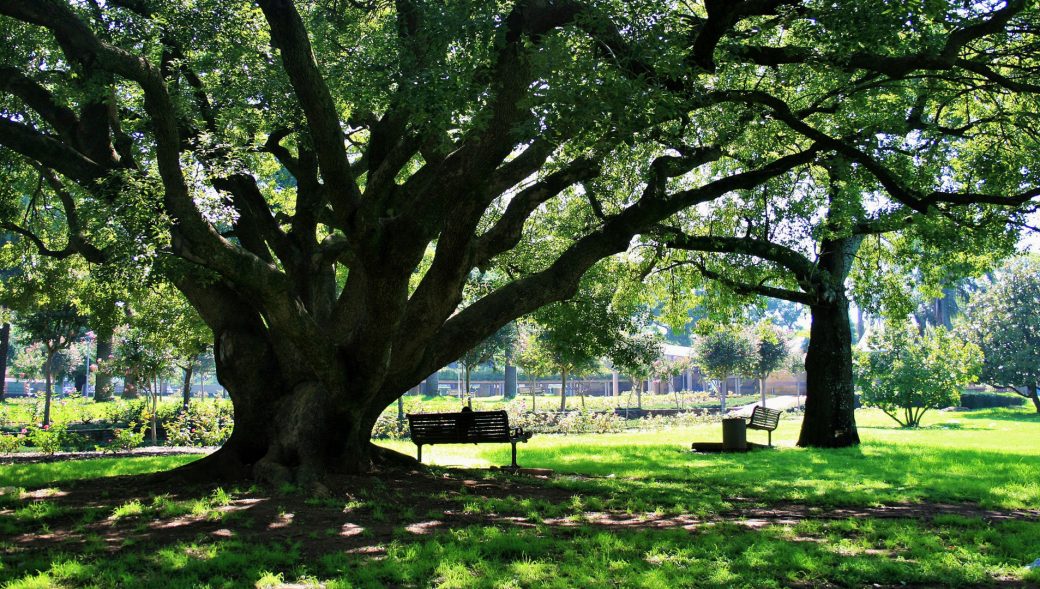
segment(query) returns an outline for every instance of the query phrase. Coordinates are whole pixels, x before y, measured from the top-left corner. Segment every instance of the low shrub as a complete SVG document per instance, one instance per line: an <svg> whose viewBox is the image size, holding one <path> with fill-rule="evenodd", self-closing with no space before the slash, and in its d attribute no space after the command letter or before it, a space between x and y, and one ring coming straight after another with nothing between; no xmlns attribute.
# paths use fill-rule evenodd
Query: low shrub
<svg viewBox="0 0 1040 589"><path fill-rule="evenodd" d="M168 444L178 446L219 446L229 438L233 429L233 408L229 402L217 401L219 402L191 402L186 410L182 409L168 418L162 406L158 413L160 422L164 427Z"/></svg>
<svg viewBox="0 0 1040 589"><path fill-rule="evenodd" d="M28 429L27 437L29 442L37 451L52 455L61 449L67 433L65 425L54 425Z"/></svg>
<svg viewBox="0 0 1040 589"><path fill-rule="evenodd" d="M642 430L657 431L678 427L686 427L715 421L719 421L721 418L718 414L713 415L705 413L689 411L677 413L673 415L648 415L639 420L638 428Z"/></svg>
<svg viewBox="0 0 1040 589"><path fill-rule="evenodd" d="M1024 405L1027 400L1023 397L997 393L975 392L966 392L960 394L960 406L971 409L981 409L1005 407L1016 407Z"/></svg>
<svg viewBox="0 0 1040 589"><path fill-rule="evenodd" d="M8 454L17 452L23 445L25 440L25 436L21 434L12 435L10 434L0 434L0 454Z"/></svg>
<svg viewBox="0 0 1040 589"><path fill-rule="evenodd" d="M107 449L123 451L128 451L138 447L143 443L145 435L146 426L138 426L136 422L132 422L125 428L117 428L113 431L114 437L110 445Z"/></svg>
<svg viewBox="0 0 1040 589"><path fill-rule="evenodd" d="M381 414L377 420L373 428L372 435L373 439L385 439L392 440L405 439L409 438L409 432L407 423L399 424L395 409L393 413L388 411Z"/></svg>

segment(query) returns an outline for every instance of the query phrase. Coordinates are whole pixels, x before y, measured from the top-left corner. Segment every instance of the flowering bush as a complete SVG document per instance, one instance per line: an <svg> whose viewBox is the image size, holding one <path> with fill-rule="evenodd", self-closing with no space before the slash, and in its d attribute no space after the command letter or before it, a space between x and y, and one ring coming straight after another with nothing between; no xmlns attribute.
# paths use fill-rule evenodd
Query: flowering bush
<svg viewBox="0 0 1040 589"><path fill-rule="evenodd" d="M529 432L536 433L576 434L583 433L614 433L623 431L625 427L625 420L612 412L591 412L587 411L553 412L532 413L523 411L523 403L509 409L509 422L512 427L520 427Z"/></svg>
<svg viewBox="0 0 1040 589"><path fill-rule="evenodd" d="M679 427L684 427L721 420L719 415L710 415L706 413L700 413L699 412L681 412L674 415L648 415L639 420L638 428L642 430L657 431Z"/></svg>
<svg viewBox="0 0 1040 589"><path fill-rule="evenodd" d="M223 444L230 436L233 429L233 409L230 403L220 402L192 402L186 410L182 410L171 419L167 420L160 411L159 419L164 423L168 444L178 446L217 446Z"/></svg>
<svg viewBox="0 0 1040 589"><path fill-rule="evenodd" d="M138 427L137 423L132 422L125 428L116 428L114 431L114 437L109 449L116 450L128 451L140 446L144 440L146 426L142 426Z"/></svg>
<svg viewBox="0 0 1040 589"><path fill-rule="evenodd" d="M0 434L0 454L8 454L16 452L23 444L25 440L25 436L21 434L15 435Z"/></svg>
<svg viewBox="0 0 1040 589"><path fill-rule="evenodd" d="M33 428L28 430L28 440L37 450L46 454L51 455L61 449L66 433L66 429L64 425L57 425L49 426L45 425L38 428Z"/></svg>

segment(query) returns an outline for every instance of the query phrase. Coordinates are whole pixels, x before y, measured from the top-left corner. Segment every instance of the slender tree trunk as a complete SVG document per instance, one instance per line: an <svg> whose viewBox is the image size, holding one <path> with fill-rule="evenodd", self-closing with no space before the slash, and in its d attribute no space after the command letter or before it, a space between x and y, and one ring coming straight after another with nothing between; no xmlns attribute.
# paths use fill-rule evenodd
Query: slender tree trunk
<svg viewBox="0 0 1040 589"><path fill-rule="evenodd" d="M49 426L50 422L50 414L52 394L52 363L55 352L48 349L44 366L45 380L45 400L43 422L43 426Z"/></svg>
<svg viewBox="0 0 1040 589"><path fill-rule="evenodd" d="M403 396L400 396L397 401L397 415L398 435L402 434L404 430L405 416Z"/></svg>
<svg viewBox="0 0 1040 589"><path fill-rule="evenodd" d="M641 400L643 388L643 380L640 378L637 384L634 380L633 385L636 390L637 405L637 409L642 409Z"/></svg>
<svg viewBox="0 0 1040 589"><path fill-rule="evenodd" d="M97 337L96 341L95 362L100 366L111 359L114 346L114 329L106 325L102 325L96 332ZM112 400L114 393L112 381L112 373L110 368L97 370L94 392L94 402L104 402ZM89 365L87 377L89 381Z"/></svg>
<svg viewBox="0 0 1040 589"><path fill-rule="evenodd" d="M537 381L536 377L532 373L529 376L530 385L531 403L531 412L536 412L536 385Z"/></svg>
<svg viewBox="0 0 1040 589"><path fill-rule="evenodd" d="M465 382L465 388L464 392L460 396L460 400L468 401L469 406L472 407L472 400L470 396L470 390L471 374L469 366L464 366Z"/></svg>
<svg viewBox="0 0 1040 589"><path fill-rule="evenodd" d="M567 369L563 368L561 371L561 382L560 405L560 411L566 411L566 397L567 375Z"/></svg>
<svg viewBox="0 0 1040 589"><path fill-rule="evenodd" d="M158 392L157 387L155 384L155 379L152 379L149 389L149 394L151 398L150 434L150 439L153 446L157 445L157 410Z"/></svg>
<svg viewBox="0 0 1040 589"><path fill-rule="evenodd" d="M727 376L722 379L721 383L720 392L720 415L724 416L726 412L727 390L729 376Z"/></svg>
<svg viewBox="0 0 1040 589"><path fill-rule="evenodd" d="M842 294L836 302L811 306L810 340L805 361L806 375L805 415L798 443L802 447L844 447L860 443L854 415L854 392L852 370L851 332L847 298Z"/></svg>
<svg viewBox="0 0 1040 589"><path fill-rule="evenodd" d="M184 369L182 392L182 406L184 410L188 409L190 405L192 380L194 369L194 358L187 363Z"/></svg>
<svg viewBox="0 0 1040 589"><path fill-rule="evenodd" d="M6 378L8 363L8 355L9 351L11 326L9 322L4 322L0 330L0 401L4 400L6 396Z"/></svg>
<svg viewBox="0 0 1040 589"><path fill-rule="evenodd" d="M765 407L767 399L766 396L766 383L767 377L762 375L759 379L759 385L761 397L761 402L763 407Z"/></svg>

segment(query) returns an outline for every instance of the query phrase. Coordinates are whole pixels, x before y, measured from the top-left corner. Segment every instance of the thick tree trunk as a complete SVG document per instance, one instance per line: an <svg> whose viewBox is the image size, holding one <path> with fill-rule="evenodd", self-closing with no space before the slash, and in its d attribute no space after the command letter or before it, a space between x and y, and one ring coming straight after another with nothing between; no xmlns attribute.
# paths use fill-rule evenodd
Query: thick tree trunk
<svg viewBox="0 0 1040 589"><path fill-rule="evenodd" d="M5 321L0 329L0 401L4 401L6 394L6 378L8 362L8 357L10 341L11 324Z"/></svg>
<svg viewBox="0 0 1040 589"><path fill-rule="evenodd" d="M205 481L251 477L269 483L294 482L305 485L318 484L330 474L365 472L390 461L414 465L414 459L375 446L370 440L373 426L386 404L375 400L378 395L365 393L361 383L342 391L330 391L315 378L306 378L306 372L290 373L280 366L300 367L298 363L279 363L297 352L279 340L280 349L271 343L277 340L260 327L235 326L218 333L215 344L216 375L220 383L227 391L233 402L235 425L232 435L220 450L196 462L171 472L171 477Z"/></svg>
<svg viewBox="0 0 1040 589"><path fill-rule="evenodd" d="M137 375L131 371L124 376L124 385L121 398L126 400L133 399L137 399L139 396L139 380Z"/></svg>
<svg viewBox="0 0 1040 589"><path fill-rule="evenodd" d="M805 360L806 374L805 414L798 443L802 447L843 447L859 444L859 437L855 422L851 332L847 299L842 294L834 303L815 305L811 307L810 341Z"/></svg>
<svg viewBox="0 0 1040 589"><path fill-rule="evenodd" d="M1028 387L1029 397L1033 403L1037 413L1040 414L1040 395L1038 395L1038 386L1034 384Z"/></svg>
<svg viewBox="0 0 1040 589"><path fill-rule="evenodd" d="M508 400L515 399L517 392L517 371L516 366L513 365L511 357L508 357L506 363L504 370L503 395L504 399Z"/></svg>

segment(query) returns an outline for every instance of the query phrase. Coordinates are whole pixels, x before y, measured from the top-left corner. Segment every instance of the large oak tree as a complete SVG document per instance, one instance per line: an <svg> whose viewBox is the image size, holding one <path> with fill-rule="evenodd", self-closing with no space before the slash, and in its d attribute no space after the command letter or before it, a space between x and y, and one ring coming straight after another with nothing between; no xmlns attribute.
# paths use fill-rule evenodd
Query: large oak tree
<svg viewBox="0 0 1040 589"><path fill-rule="evenodd" d="M518 0L514 2L383 2L202 0L190 3L143 0L0 0L0 138L5 168L45 179L51 203L67 221L64 243L39 238L28 216L4 214L5 226L53 256L81 255L92 263L146 267L167 274L213 329L218 376L235 403L236 430L222 450L190 467L206 477L250 472L267 479L318 478L329 470L360 471L389 456L368 441L376 416L403 392L518 317L573 294L583 274L601 259L626 251L638 234L676 225L678 215L837 157L856 162L901 204L923 215L964 201L1001 204L1010 180L995 185L939 187L915 175L904 146L877 138L892 131L892 116L875 116L882 106L925 129L986 125L1025 110L1020 104L953 123L928 99L916 111L906 78L958 78L971 84L1022 85L1032 71L1006 61L1010 45L1029 45L1033 15L1024 1L964 3L801 2L784 0L685 3ZM465 287L474 269L493 267L511 278L491 292L463 305ZM1021 173L996 154L987 178ZM838 427L834 413L814 418L823 432ZM809 393L820 400L833 392L818 386Z"/></svg>

